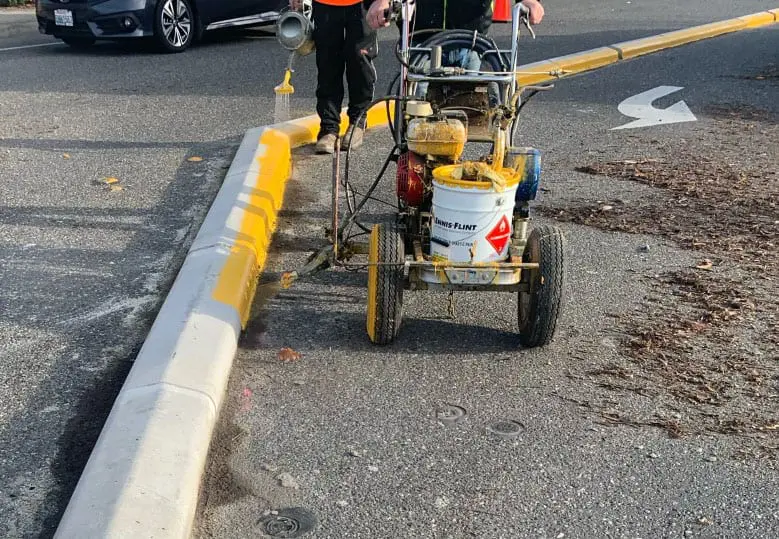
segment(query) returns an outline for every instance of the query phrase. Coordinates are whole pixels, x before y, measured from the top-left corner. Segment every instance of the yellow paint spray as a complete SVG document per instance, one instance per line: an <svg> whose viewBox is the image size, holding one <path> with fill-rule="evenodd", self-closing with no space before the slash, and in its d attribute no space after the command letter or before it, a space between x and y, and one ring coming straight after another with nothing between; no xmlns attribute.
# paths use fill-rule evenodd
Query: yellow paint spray
<svg viewBox="0 0 779 539"><path fill-rule="evenodd" d="M275 98L274 119L274 123L279 123L289 120L290 116L290 97L294 92L294 88L290 82L292 72L291 68L287 68L282 83L278 85L274 88Z"/></svg>

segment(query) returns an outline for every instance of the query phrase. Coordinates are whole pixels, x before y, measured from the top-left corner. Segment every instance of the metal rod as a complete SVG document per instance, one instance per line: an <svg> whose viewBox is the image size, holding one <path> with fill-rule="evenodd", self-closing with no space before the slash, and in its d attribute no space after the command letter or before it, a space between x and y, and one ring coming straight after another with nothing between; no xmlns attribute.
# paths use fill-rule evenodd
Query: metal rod
<svg viewBox="0 0 779 539"><path fill-rule="evenodd" d="M431 72L434 72L440 70L442 66L442 46L433 46L431 50Z"/></svg>
<svg viewBox="0 0 779 539"><path fill-rule="evenodd" d="M470 263L466 262L462 263L448 262L428 262L406 261L405 264L410 267L430 268L439 270L456 269L466 269L474 271L491 271L507 269L539 269L539 263L523 262L498 262L490 264Z"/></svg>
<svg viewBox="0 0 779 539"><path fill-rule="evenodd" d="M395 139L400 145L404 128L403 124L404 120L403 115L403 100L407 95L408 73L408 68L410 39L410 34L411 8L407 1L401 4L402 15L401 34L401 49L400 54L403 61L400 70L399 99L396 103L395 110Z"/></svg>
<svg viewBox="0 0 779 539"><path fill-rule="evenodd" d="M512 45L510 63L510 70L512 73L516 72L518 64L519 48L519 39L521 19L524 7L520 2L513 6L512 15ZM510 88L511 88L510 94L513 95L516 91L517 86L516 75L513 75Z"/></svg>
<svg viewBox="0 0 779 539"><path fill-rule="evenodd" d="M366 268L372 266L396 266L394 267L406 266L410 268L427 268L439 270L460 269L466 269L474 271L495 271L513 269L539 269L539 263L530 263L520 262L516 263L506 262L495 263L494 265L463 263L445 263L409 261L394 263L354 263L336 260L334 264L343 267Z"/></svg>
<svg viewBox="0 0 779 539"><path fill-rule="evenodd" d="M340 137L336 137L333 159L332 170L332 186L331 190L332 196L332 210L331 237L333 245L333 250L334 258L337 258L339 250L339 234L340 236L338 210L340 175L340 158L341 142Z"/></svg>

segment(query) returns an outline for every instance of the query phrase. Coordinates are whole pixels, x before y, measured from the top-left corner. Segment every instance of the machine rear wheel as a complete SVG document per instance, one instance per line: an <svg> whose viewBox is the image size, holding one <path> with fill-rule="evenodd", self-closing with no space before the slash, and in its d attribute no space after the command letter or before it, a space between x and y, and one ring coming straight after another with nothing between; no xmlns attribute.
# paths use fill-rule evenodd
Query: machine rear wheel
<svg viewBox="0 0 779 539"><path fill-rule="evenodd" d="M522 281L528 285L529 292L519 292L518 305L518 315L520 342L523 346L528 348L544 346L550 343L555 333L558 318L561 311L565 269L564 264L565 240L561 231L553 226L541 226L533 229L529 236L523 261L540 263L538 270L523 270Z"/></svg>
<svg viewBox="0 0 779 539"><path fill-rule="evenodd" d="M373 227L370 238L368 281L367 331L370 339L374 344L385 345L391 343L398 334L402 318L403 270L404 254L403 239L397 231L385 225L378 224Z"/></svg>

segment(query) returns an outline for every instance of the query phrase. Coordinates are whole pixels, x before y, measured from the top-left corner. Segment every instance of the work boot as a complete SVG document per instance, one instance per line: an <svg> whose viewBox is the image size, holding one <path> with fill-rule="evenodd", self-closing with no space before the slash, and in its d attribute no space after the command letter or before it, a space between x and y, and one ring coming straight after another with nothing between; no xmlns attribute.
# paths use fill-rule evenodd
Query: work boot
<svg viewBox="0 0 779 539"><path fill-rule="evenodd" d="M315 150L317 154L333 154L335 150L335 145L338 137L334 134L328 133L321 137L317 142L315 146Z"/></svg>
<svg viewBox="0 0 779 539"><path fill-rule="evenodd" d="M363 144L364 132L363 128L350 125L347 130L345 135L344 135L342 147L341 146L342 151L346 151L350 146L352 150L358 148ZM351 147L350 144L350 138L351 140Z"/></svg>

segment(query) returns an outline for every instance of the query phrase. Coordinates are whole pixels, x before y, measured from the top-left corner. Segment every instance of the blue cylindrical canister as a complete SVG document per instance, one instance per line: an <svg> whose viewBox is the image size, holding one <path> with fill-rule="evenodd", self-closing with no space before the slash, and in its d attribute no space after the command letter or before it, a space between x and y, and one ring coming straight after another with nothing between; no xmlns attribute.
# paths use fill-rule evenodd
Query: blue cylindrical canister
<svg viewBox="0 0 779 539"><path fill-rule="evenodd" d="M520 175L520 182L516 194L516 202L525 202L536 199L541 173L541 154L540 150L530 147L512 147L508 149L505 164L509 167L519 171Z"/></svg>

